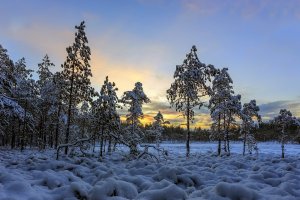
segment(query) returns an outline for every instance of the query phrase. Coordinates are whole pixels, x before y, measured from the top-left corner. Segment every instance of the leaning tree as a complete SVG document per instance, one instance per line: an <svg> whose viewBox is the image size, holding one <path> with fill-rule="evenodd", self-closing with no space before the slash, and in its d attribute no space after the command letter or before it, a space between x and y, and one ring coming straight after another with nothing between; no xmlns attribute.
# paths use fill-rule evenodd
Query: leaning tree
<svg viewBox="0 0 300 200"><path fill-rule="evenodd" d="M195 46L193 46L190 52L186 56L186 58L181 65L177 65L175 70L174 77L175 81L171 85L171 86L167 91L167 98L170 103L172 107L175 107L176 111L181 112L186 119L187 133L187 139L186 144L187 154L185 155L189 156L190 150L190 122L193 123L194 119L194 109L197 105L200 109L203 105L203 97L211 94L211 89L208 84L210 81L211 76L215 74L216 70L213 65L208 65L201 63L196 54L197 50Z"/></svg>

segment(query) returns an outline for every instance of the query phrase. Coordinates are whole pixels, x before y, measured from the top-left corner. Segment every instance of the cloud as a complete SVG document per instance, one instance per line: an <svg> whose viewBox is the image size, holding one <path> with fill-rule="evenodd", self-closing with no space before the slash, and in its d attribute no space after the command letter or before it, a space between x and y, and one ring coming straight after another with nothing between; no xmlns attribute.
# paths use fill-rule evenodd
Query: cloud
<svg viewBox="0 0 300 200"><path fill-rule="evenodd" d="M74 35L73 30L64 27L60 27L57 25L52 25L36 22L31 23L22 24L16 23L11 23L7 28L3 30L2 34L14 41L18 43L18 47L21 47L23 53L26 58L32 58L29 52L32 52L35 57L39 56L41 61L46 52L52 60L60 61L60 63L56 63L56 71L60 65L63 61L66 55L66 47L72 44ZM30 66L30 68L34 68L34 66Z"/></svg>
<svg viewBox="0 0 300 200"><path fill-rule="evenodd" d="M289 100L291 101L279 101L271 102L264 104L259 105L260 109L260 114L264 120L270 120L272 119L279 114L280 109L287 109L291 111L294 116L299 117L300 117L300 101L298 100L293 101Z"/></svg>
<svg viewBox="0 0 300 200"><path fill-rule="evenodd" d="M205 0L182 0L181 2L184 9L187 13L197 14L204 16L211 16L226 13L230 15L238 15L245 19L252 19L258 16L263 16L269 18L282 18L288 16L290 16L296 19L300 19L300 1L290 1L280 0L276 1L270 0L246 0L242 1L236 0L219 0L215 1Z"/></svg>

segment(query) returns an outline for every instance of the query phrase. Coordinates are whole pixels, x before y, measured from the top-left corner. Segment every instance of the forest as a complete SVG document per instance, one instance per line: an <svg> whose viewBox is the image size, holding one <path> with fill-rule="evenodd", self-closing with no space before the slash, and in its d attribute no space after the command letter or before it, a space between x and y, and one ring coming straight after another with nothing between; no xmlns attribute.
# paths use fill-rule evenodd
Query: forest
<svg viewBox="0 0 300 200"><path fill-rule="evenodd" d="M177 65L174 74L174 81L166 92L166 96L172 108L179 112L183 117L186 123L181 126L175 126L164 120L163 113L158 111L151 124L142 125L140 121L143 117L142 104L152 103L144 91L142 82L136 82L132 91L125 91L121 97L117 96L117 85L106 76L100 91L96 91L91 85L90 77L92 77L90 61L91 52L85 30L85 22L81 22L76 28L74 43L66 49L67 57L61 67L61 71L52 72L54 65L47 54L38 65L38 80L33 79L33 71L26 66L25 57L15 62L11 60L7 51L4 47L0 46L0 120L0 146L8 146L12 149L17 148L21 150L28 148L44 149L48 148L63 149L66 155L69 151L69 147L87 142L95 149L96 144L100 145L100 158L106 144L108 153L112 151L118 143L129 147L131 156L139 153L138 145L151 142L158 144L163 140L169 140L186 141L187 157L190 151L190 140L199 141L218 141L217 151L219 155L223 152L230 154L230 140L241 140L244 145L243 155L246 151L251 152L257 150L257 141L278 140L282 146L282 157L284 157L284 144L288 142L299 141L299 133L300 121L287 110L283 108L273 120L263 122L259 113L259 107L254 99L242 105L241 96L233 91L233 81L230 76L227 68L219 69L210 64L201 63L197 55L197 48L193 46L181 65ZM212 121L211 130L203 130L199 127L191 130L191 125L194 121L195 110L203 107L209 109ZM122 107L127 109L126 121L121 121L118 111ZM204 97L209 97L209 101L204 101Z"/></svg>

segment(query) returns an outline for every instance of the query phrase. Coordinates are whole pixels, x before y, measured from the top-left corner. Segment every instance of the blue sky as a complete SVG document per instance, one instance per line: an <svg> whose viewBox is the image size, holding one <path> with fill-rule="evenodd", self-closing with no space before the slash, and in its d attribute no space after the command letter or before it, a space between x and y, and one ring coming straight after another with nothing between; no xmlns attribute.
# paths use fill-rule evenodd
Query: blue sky
<svg viewBox="0 0 300 200"><path fill-rule="evenodd" d="M243 0L218 0L214 1L204 0L103 0L96 1L70 0L64 1L54 0L50 1L30 0L2 0L0 10L0 32L1 44L9 51L9 55L15 60L25 56L29 67L35 69L43 56L47 53L56 65L58 71L66 56L65 48L73 42L74 36L74 26L85 20L87 26L86 30L92 52L93 87L99 88L107 74L120 87L120 95L123 91L132 89L136 81L141 81L144 85L145 92L149 95L153 103L147 107L145 113L151 116L160 108L170 119L174 112L170 110L166 101L165 92L171 84L176 64L181 64L192 45L196 45L198 49L198 55L201 61L208 64L212 64L219 68L228 67L234 82L235 92L241 94L243 103L255 98L261 106L261 114L267 119L271 118L282 108L289 108L296 116L300 117L300 61L299 57L300 47L300 1L296 0ZM197 116L199 120L206 123L210 120L208 115Z"/></svg>

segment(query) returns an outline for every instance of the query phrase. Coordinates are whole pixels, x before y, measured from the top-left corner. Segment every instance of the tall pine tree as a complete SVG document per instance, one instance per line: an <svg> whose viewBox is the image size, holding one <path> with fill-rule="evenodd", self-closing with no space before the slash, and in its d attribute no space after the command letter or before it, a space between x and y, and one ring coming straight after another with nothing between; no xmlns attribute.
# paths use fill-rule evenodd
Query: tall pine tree
<svg viewBox="0 0 300 200"><path fill-rule="evenodd" d="M182 112L183 116L186 117L187 135L186 147L187 151L187 156L189 156L190 148L190 122L193 122L194 118L194 109L197 105L200 109L203 105L203 97L209 95L211 90L208 84L210 78L216 71L213 65L206 65L199 60L197 54L196 55L197 50L195 46L193 46L190 52L186 55L186 59L184 60L182 65L177 65L174 75L175 80L171 85L170 89L167 90L167 98L171 105L175 107L176 111Z"/></svg>
<svg viewBox="0 0 300 200"><path fill-rule="evenodd" d="M66 49L68 54L66 60L62 66L63 70L62 73L66 82L66 86L64 92L65 99L68 106L67 119L67 123L65 139L65 143L69 143L70 127L72 120L72 112L80 102L86 101L91 101L91 97L93 96L93 90L91 86L90 77L92 76L90 63L89 65L91 52L89 46L87 45L88 41L85 32L85 24L83 20L79 26L75 26L77 31L75 34L75 41L72 46L70 46ZM65 149L65 155L69 151L67 146Z"/></svg>

